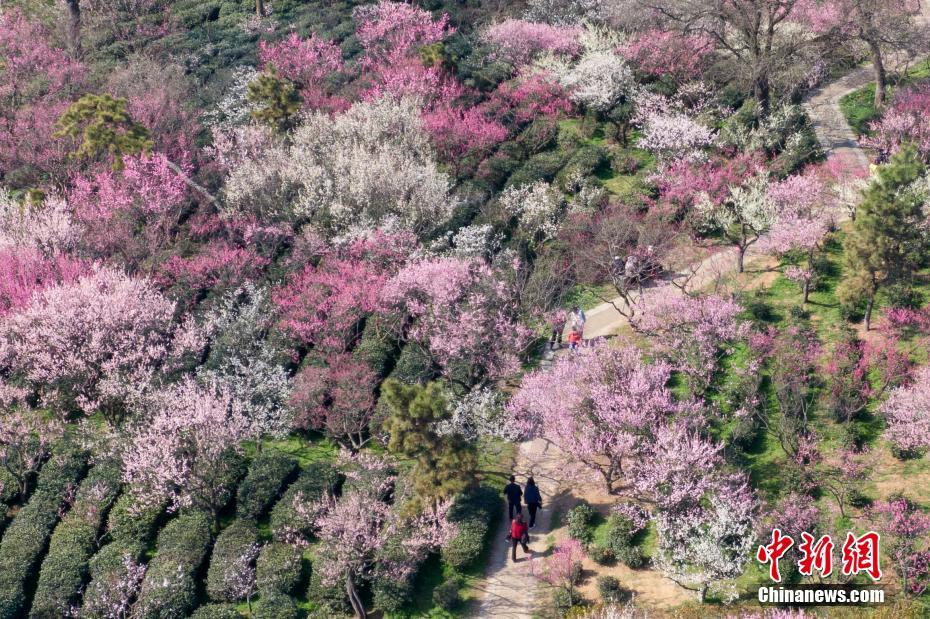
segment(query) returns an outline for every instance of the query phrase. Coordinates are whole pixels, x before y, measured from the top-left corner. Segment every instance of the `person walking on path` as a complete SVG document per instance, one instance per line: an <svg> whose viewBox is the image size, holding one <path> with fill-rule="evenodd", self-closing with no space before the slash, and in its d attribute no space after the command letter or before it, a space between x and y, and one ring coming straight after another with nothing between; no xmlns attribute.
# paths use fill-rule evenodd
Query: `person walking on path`
<svg viewBox="0 0 930 619"><path fill-rule="evenodd" d="M529 517L529 522L528 526L530 530L535 526L537 510L542 507L542 500L541 495L532 475L527 481L524 493L524 500L527 506Z"/></svg>
<svg viewBox="0 0 930 619"><path fill-rule="evenodd" d="M512 544L512 561L517 562L516 551L518 544L522 546L524 554L531 554L528 545L529 537L527 524L524 521L522 513L518 512L516 516L512 521L510 533L510 537Z"/></svg>
<svg viewBox="0 0 930 619"><path fill-rule="evenodd" d="M583 310L578 306L573 306L570 317L571 321L571 327L573 331L577 331L583 333L586 320L586 316Z"/></svg>
<svg viewBox="0 0 930 619"><path fill-rule="evenodd" d="M508 503L508 518L512 520L514 518L514 514L521 515L522 513L521 500L523 493L520 487L515 481L515 476L511 475L509 479L510 483L505 486L503 492L507 499Z"/></svg>

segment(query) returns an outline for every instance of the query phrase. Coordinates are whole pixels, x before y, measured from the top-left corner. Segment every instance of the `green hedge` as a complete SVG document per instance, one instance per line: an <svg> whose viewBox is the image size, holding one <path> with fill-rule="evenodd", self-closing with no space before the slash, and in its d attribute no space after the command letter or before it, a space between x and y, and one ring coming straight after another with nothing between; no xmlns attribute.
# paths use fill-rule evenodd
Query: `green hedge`
<svg viewBox="0 0 930 619"><path fill-rule="evenodd" d="M290 596L281 593L271 592L261 597L256 604L253 605L253 619L296 619L299 615L296 603Z"/></svg>
<svg viewBox="0 0 930 619"><path fill-rule="evenodd" d="M207 553L211 539L211 524L209 516L199 511L183 512L166 525L158 536L157 553L146 572L139 597L134 608L134 617L141 619L178 619L188 615L196 600L196 574Z"/></svg>
<svg viewBox="0 0 930 619"><path fill-rule="evenodd" d="M137 505L136 500L129 494L123 494L116 501L110 511L107 522L107 536L109 541L89 562L90 581L84 593L83 607L89 616L105 616L109 601L117 593L113 591L114 584L124 579L127 574L127 560L136 563L140 561L148 543L154 535L155 527L163 511L163 507L144 507Z"/></svg>
<svg viewBox="0 0 930 619"><path fill-rule="evenodd" d="M459 570L474 563L482 553L493 521L498 515L501 505L500 494L492 488L483 486L459 496L450 510L449 517L450 521L457 523L458 530L456 534L441 551L441 557L447 564Z"/></svg>
<svg viewBox="0 0 930 619"><path fill-rule="evenodd" d="M223 604L208 604L199 608L191 615L191 619L241 619L242 615L238 611L234 604L221 603Z"/></svg>
<svg viewBox="0 0 930 619"><path fill-rule="evenodd" d="M230 590L227 576L234 568L238 559L249 550L251 546L257 544L259 535L257 527L251 520L243 519L237 519L220 533L214 546L207 575L207 592L212 600L220 602L235 602L241 600L235 592Z"/></svg>
<svg viewBox="0 0 930 619"><path fill-rule="evenodd" d="M320 616L330 616L343 615L351 611L346 592L345 584L343 579L333 586L329 586L323 583L321 574L318 570L314 569L311 574L307 591L307 598L311 601L320 606L323 612Z"/></svg>
<svg viewBox="0 0 930 619"><path fill-rule="evenodd" d="M353 355L358 359L367 363L378 376L383 378L388 375L400 350L398 342L382 319L372 316L367 319L361 336L353 351Z"/></svg>
<svg viewBox="0 0 930 619"><path fill-rule="evenodd" d="M312 501L322 497L326 492L334 488L338 480L337 472L330 464L322 462L314 462L307 466L275 505L271 512L270 525L275 538L280 541L285 541L292 531L304 535L309 534L309 531L300 530L294 531L294 523L298 521L293 506L294 497L299 493L307 500Z"/></svg>
<svg viewBox="0 0 930 619"><path fill-rule="evenodd" d="M32 579L37 565L59 516L59 511L64 503L64 496L68 488L79 481L86 469L86 460L83 452L66 447L58 450L40 470L36 488L28 502L19 512L6 530L0 545L0 619L11 619L23 617L26 600L24 585L26 581Z"/></svg>
<svg viewBox="0 0 930 619"><path fill-rule="evenodd" d="M57 619L64 616L77 599L88 572L88 562L95 550L99 533L105 516L120 487L120 466L113 462L104 462L93 467L81 484L73 505L54 530L47 555L42 565L30 614L33 619Z"/></svg>
<svg viewBox="0 0 930 619"><path fill-rule="evenodd" d="M302 554L300 550L289 544L274 542L266 545L262 548L256 563L256 585L263 596L273 592L291 594L300 582L302 577Z"/></svg>
<svg viewBox="0 0 930 619"><path fill-rule="evenodd" d="M258 520L279 496L284 485L289 477L297 468L297 461L292 457L279 451L271 449L266 449L255 457L250 466L247 474L240 485L237 494L236 508L238 517Z"/></svg>

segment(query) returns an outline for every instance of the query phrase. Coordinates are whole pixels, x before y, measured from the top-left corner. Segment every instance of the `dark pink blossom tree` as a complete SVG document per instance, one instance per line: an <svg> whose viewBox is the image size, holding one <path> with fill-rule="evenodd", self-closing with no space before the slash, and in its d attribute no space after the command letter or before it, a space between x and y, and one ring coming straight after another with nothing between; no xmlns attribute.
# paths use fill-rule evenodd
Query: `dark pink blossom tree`
<svg viewBox="0 0 930 619"><path fill-rule="evenodd" d="M325 356L325 365L310 364L297 373L293 381L290 403L295 413L295 423L298 427L319 431L357 451L369 440L368 427L374 413L375 398L374 391L378 381L377 376L365 362L356 360L350 353L336 353Z"/></svg>
<svg viewBox="0 0 930 619"><path fill-rule="evenodd" d="M637 69L645 75L655 78L669 77L677 83L682 84L697 77L706 65L708 56L714 49L714 42L708 36L683 34L664 30L650 30L637 34L628 42L619 48L619 52Z"/></svg>
<svg viewBox="0 0 930 619"><path fill-rule="evenodd" d="M297 85L305 105L313 109L329 109L331 104L330 97L325 88L325 81L330 75L343 71L344 67L341 50L335 43L312 34L309 38L301 39L296 33L292 33L286 38L272 45L263 40L259 44L259 59L264 67L273 67L280 76L293 82Z"/></svg>
<svg viewBox="0 0 930 619"><path fill-rule="evenodd" d="M478 162L497 144L507 138L508 130L498 122L487 118L481 109L475 107L463 108L445 104L424 112L423 118L424 127L429 133L434 147L440 160L452 167L453 175L458 178L464 166Z"/></svg>
<svg viewBox="0 0 930 619"><path fill-rule="evenodd" d="M869 513L871 521L882 535L882 551L891 559L901 583L902 590L909 596L918 596L924 592L930 584L930 551L925 542L930 531L930 517L917 505L901 495L872 505Z"/></svg>

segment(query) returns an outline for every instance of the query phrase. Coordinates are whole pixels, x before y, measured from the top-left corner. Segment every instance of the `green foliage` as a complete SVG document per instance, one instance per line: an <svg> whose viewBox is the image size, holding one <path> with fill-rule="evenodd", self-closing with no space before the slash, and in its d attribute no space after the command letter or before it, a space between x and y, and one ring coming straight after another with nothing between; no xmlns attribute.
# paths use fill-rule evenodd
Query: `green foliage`
<svg viewBox="0 0 930 619"><path fill-rule="evenodd" d="M207 592L212 600L234 602L240 599L235 593L229 590L227 575L227 571L236 563L237 559L247 552L252 546L258 542L258 531L256 526L252 521L244 519L237 519L220 533L214 545L207 576Z"/></svg>
<svg viewBox="0 0 930 619"><path fill-rule="evenodd" d="M261 550L256 563L256 582L258 590L263 596L272 592L291 594L300 582L302 577L302 559L300 550L289 544L274 542L265 545Z"/></svg>
<svg viewBox="0 0 930 619"><path fill-rule="evenodd" d="M434 604L440 608L449 611L456 609L461 604L462 600L460 591L464 584L462 577L458 575L454 575L434 589L432 596Z"/></svg>
<svg viewBox="0 0 930 619"><path fill-rule="evenodd" d="M612 551L607 547L595 545L590 547L588 550L588 556L596 563L600 565L611 565L616 559Z"/></svg>
<svg viewBox="0 0 930 619"><path fill-rule="evenodd" d="M416 461L411 474L418 501L450 497L471 487L476 483L477 456L475 446L456 435L442 435L437 432L437 425L451 416L441 385L435 382L424 386L403 384L393 380L386 380L382 386L382 395L391 411L391 415L384 424L389 436L388 448L391 453Z"/></svg>
<svg viewBox="0 0 930 619"><path fill-rule="evenodd" d="M921 225L923 218L922 207L926 198L924 191L914 186L925 170L913 146L906 146L886 165L879 168L877 177L863 193L863 198L858 206L852 228L844 243L844 277L840 291L841 302L848 307L855 307L863 302L867 303L866 322L868 326L876 292L882 287L909 282L920 264L925 247Z"/></svg>
<svg viewBox="0 0 930 619"><path fill-rule="evenodd" d="M360 338L353 351L354 356L368 364L377 375L382 378L386 377L400 349L396 337L392 337L388 329L383 324L383 320L376 316L372 316L367 319Z"/></svg>
<svg viewBox="0 0 930 619"><path fill-rule="evenodd" d="M610 604L622 603L626 601L630 598L630 592L622 587L619 580L612 576L606 575L597 577L597 586L599 594L603 603Z"/></svg>
<svg viewBox="0 0 930 619"><path fill-rule="evenodd" d="M457 524L456 534L441 550L441 556L444 562L456 569L462 569L473 565L480 556L486 543L491 524L501 506L499 493L492 488L481 486L458 496L449 513L449 520Z"/></svg>
<svg viewBox="0 0 930 619"><path fill-rule="evenodd" d="M293 502L296 495L300 493L304 500L312 501L320 498L335 487L338 480L337 473L329 463L323 462L315 462L308 465L301 473L298 478L286 491L272 509L270 520L271 529L277 539L284 539L289 531L298 520L294 511ZM309 534L309 531L299 531L303 534Z"/></svg>
<svg viewBox="0 0 930 619"><path fill-rule="evenodd" d="M307 598L319 605L326 611L322 616L342 615L348 612L350 608L344 586L337 585L329 586L322 581L322 576L318 570L312 570L307 592Z"/></svg>
<svg viewBox="0 0 930 619"><path fill-rule="evenodd" d="M236 505L237 515L242 518L257 519L268 509L279 496L287 478L297 469L297 461L288 455L273 449L266 449L254 458L243 481L238 488Z"/></svg>
<svg viewBox="0 0 930 619"><path fill-rule="evenodd" d="M84 95L70 106L57 122L56 137L70 137L78 141L78 145L72 156L79 159L97 160L105 156L111 157L113 170L120 170L123 166L123 156L136 154L150 151L153 145L147 129L142 125L134 121L126 110L127 102L126 98L115 98L106 93L101 95L89 94Z"/></svg>
<svg viewBox="0 0 930 619"><path fill-rule="evenodd" d="M630 520L622 515L614 514L608 520L608 526L606 540L606 547L617 560L631 568L635 569L644 565L645 559L640 548L634 544L634 529Z"/></svg>
<svg viewBox="0 0 930 619"><path fill-rule="evenodd" d="M196 601L196 588L195 576L207 553L211 539L211 524L209 516L199 511L183 512L166 525L158 536L157 553L150 563L144 578L140 594L134 609L134 615L142 619L173 619L187 616Z"/></svg>
<svg viewBox="0 0 930 619"><path fill-rule="evenodd" d="M140 506L131 494L123 494L117 500L110 511L107 523L108 534L113 543L142 543L148 540L154 532L155 526L164 508Z"/></svg>
<svg viewBox="0 0 930 619"><path fill-rule="evenodd" d="M545 151L532 156L517 170L511 175L507 182L507 186L519 186L532 184L538 181L552 181L565 164L567 159L567 153L560 151Z"/></svg>
<svg viewBox="0 0 930 619"><path fill-rule="evenodd" d="M567 523L569 536L579 541L585 546L589 545L593 541L594 531L594 526L597 516L597 512L586 502L583 501L568 511L566 519Z"/></svg>
<svg viewBox="0 0 930 619"><path fill-rule="evenodd" d="M564 167L557 175L557 180L560 186L564 189L568 189L571 183L577 178L584 178L589 176L608 161L608 154L605 148L598 145L587 145L578 149L572 156Z"/></svg>
<svg viewBox="0 0 930 619"><path fill-rule="evenodd" d="M88 569L88 562L96 547L97 538L106 512L120 487L120 467L112 462L104 462L92 468L78 490L74 504L54 530L47 555L42 564L30 613L31 618L55 618L65 616L78 597Z"/></svg>
<svg viewBox="0 0 930 619"><path fill-rule="evenodd" d="M22 617L25 600L24 584L33 577L39 559L45 548L62 506L67 489L78 481L84 473L86 464L84 453L62 445L40 470L36 489L26 505L19 511L5 532L0 547L0 619L12 619Z"/></svg>
<svg viewBox="0 0 930 619"><path fill-rule="evenodd" d="M399 580L377 575L372 580L372 600L375 607L389 613L398 611L411 601L413 594L413 585L410 579L403 579Z"/></svg>
<svg viewBox="0 0 930 619"><path fill-rule="evenodd" d="M414 345L407 345L402 349L395 365L388 378L404 383L411 384L415 384L428 381L434 378L436 374L428 357Z"/></svg>
<svg viewBox="0 0 930 619"><path fill-rule="evenodd" d="M291 82L278 76L274 68L270 68L248 85L247 98L255 107L251 113L256 120L265 124L278 131L285 131L292 127L294 119L302 107L302 99Z"/></svg>
<svg viewBox="0 0 930 619"><path fill-rule="evenodd" d="M281 593L274 592L270 592L262 595L261 599L254 605L253 619L296 619L299 615L298 608L295 601L289 596Z"/></svg>
<svg viewBox="0 0 930 619"><path fill-rule="evenodd" d="M239 613L234 604L222 603L218 604L208 604L200 607L191 615L190 619L241 619L242 615Z"/></svg>

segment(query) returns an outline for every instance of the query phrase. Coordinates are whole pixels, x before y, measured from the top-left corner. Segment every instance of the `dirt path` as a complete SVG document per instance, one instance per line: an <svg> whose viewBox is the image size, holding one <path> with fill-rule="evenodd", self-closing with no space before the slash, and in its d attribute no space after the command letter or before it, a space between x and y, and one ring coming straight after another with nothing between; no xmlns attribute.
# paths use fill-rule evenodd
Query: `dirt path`
<svg viewBox="0 0 930 619"><path fill-rule="evenodd" d="M515 473L521 476L533 474L543 491L545 509L540 513L536 527L532 532L531 549L539 553L545 549L547 535L552 534L552 507L560 505L567 506L574 502L574 496L588 496L568 458L559 450L538 438L520 444ZM528 561L518 549L518 563L512 562L503 538L507 529L506 514L501 515L505 523L488 566L486 589L475 616L508 619L531 619L543 596L530 572ZM838 158L849 166L868 168L869 158L858 145L855 134L846 122L839 105L840 99L848 93L870 83L872 79L871 66L865 65L812 92L805 105L820 143L829 156ZM643 591L638 599L654 606L669 607L691 598L690 593L652 570L641 570L620 575L625 585ZM693 269L692 287L700 289L722 275L735 271L735 251L725 250L711 255L699 261ZM613 334L627 323L611 303L604 303L586 312L585 339ZM930 23L930 3L924 3L921 23ZM645 290L644 295L664 293L661 286Z"/></svg>

